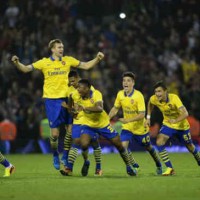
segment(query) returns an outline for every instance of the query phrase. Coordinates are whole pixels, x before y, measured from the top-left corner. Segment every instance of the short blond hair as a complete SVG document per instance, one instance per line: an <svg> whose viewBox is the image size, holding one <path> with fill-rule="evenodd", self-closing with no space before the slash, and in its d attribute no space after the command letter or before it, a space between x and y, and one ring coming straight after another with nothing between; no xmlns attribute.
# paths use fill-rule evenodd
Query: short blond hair
<svg viewBox="0 0 200 200"><path fill-rule="evenodd" d="M54 46L56 43L60 43L59 44L63 42L59 39L54 39L50 41L48 45L49 50L51 50Z"/></svg>

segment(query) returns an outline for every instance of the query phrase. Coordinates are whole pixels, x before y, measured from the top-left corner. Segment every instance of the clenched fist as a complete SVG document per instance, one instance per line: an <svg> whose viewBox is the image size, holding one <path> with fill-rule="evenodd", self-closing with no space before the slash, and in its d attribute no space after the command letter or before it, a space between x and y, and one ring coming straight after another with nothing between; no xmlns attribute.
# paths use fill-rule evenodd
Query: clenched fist
<svg viewBox="0 0 200 200"><path fill-rule="evenodd" d="M11 60L14 64L15 63L19 62L19 58L15 55L13 56L12 56Z"/></svg>
<svg viewBox="0 0 200 200"><path fill-rule="evenodd" d="M99 61L103 59L104 58L104 54L102 52L98 52L96 58L97 56L97 58Z"/></svg>

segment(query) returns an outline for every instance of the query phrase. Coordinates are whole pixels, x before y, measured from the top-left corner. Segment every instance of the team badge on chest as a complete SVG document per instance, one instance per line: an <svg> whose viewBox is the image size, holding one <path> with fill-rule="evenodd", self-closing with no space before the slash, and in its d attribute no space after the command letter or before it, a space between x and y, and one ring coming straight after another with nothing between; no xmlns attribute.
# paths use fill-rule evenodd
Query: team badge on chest
<svg viewBox="0 0 200 200"><path fill-rule="evenodd" d="M93 105L94 104L94 100L92 99L90 99L90 101Z"/></svg>
<svg viewBox="0 0 200 200"><path fill-rule="evenodd" d="M61 62L63 66L64 65L67 63L64 61Z"/></svg>

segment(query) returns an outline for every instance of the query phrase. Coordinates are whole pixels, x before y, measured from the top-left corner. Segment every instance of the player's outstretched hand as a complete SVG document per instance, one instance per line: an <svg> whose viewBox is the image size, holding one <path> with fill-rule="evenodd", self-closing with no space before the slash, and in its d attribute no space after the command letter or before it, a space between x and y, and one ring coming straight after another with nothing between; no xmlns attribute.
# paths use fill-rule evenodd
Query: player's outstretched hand
<svg viewBox="0 0 200 200"><path fill-rule="evenodd" d="M104 54L102 52L98 52L96 57L97 57L100 62L104 57Z"/></svg>
<svg viewBox="0 0 200 200"><path fill-rule="evenodd" d="M19 62L19 58L15 55L13 57L12 55L11 61L15 64Z"/></svg>

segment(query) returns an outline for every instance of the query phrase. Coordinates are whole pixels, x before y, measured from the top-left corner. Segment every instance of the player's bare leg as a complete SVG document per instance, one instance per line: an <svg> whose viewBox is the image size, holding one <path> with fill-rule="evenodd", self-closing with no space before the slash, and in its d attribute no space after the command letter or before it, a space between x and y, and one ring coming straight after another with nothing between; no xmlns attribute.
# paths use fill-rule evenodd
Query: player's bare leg
<svg viewBox="0 0 200 200"><path fill-rule="evenodd" d="M59 170L60 168L60 162L58 148L58 142L59 132L58 128L51 128L51 130L50 143L53 154L53 164L55 168L55 169Z"/></svg>

